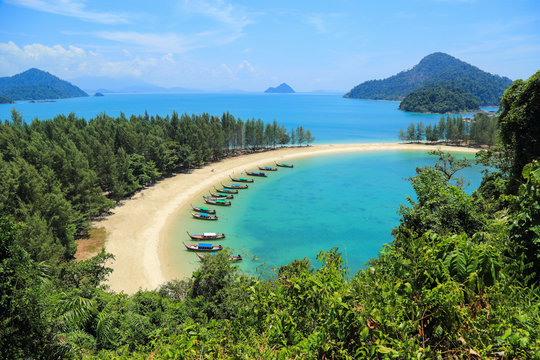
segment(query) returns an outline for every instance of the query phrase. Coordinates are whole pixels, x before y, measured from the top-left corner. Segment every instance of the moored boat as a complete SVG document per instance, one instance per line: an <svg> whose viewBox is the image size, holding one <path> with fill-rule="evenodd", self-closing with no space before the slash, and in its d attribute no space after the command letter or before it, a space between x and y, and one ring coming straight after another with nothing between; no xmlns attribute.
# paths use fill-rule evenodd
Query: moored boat
<svg viewBox="0 0 540 360"><path fill-rule="evenodd" d="M249 183L253 183L254 181L254 179L242 178L244 177L238 178L234 178L230 176L228 177L230 177L232 181L238 182Z"/></svg>
<svg viewBox="0 0 540 360"><path fill-rule="evenodd" d="M218 189L214 188L217 192L229 194L238 194L238 190L236 189Z"/></svg>
<svg viewBox="0 0 540 360"><path fill-rule="evenodd" d="M210 195L216 198L221 199L233 199L234 197L234 195L230 194L220 193L216 193L210 192Z"/></svg>
<svg viewBox="0 0 540 360"><path fill-rule="evenodd" d="M191 204L192 209L197 212L211 214L216 214L216 210L207 208L208 207L195 207L192 205Z"/></svg>
<svg viewBox="0 0 540 360"><path fill-rule="evenodd" d="M218 234L220 233L211 233L195 234L191 234L188 232L187 231L188 236L193 240L210 240L223 239L226 237L224 233Z"/></svg>
<svg viewBox="0 0 540 360"><path fill-rule="evenodd" d="M226 189L247 189L248 187L248 185L246 184L236 184L232 183L234 184L228 185L220 184Z"/></svg>
<svg viewBox="0 0 540 360"><path fill-rule="evenodd" d="M198 218L196 219L209 220L218 220L218 218L216 215L212 215L205 213L191 213L193 217Z"/></svg>
<svg viewBox="0 0 540 360"><path fill-rule="evenodd" d="M194 251L207 251L205 252L219 251L223 249L224 248L220 245L215 245L203 243L195 244L185 244L184 242L185 247L189 250Z"/></svg>
<svg viewBox="0 0 540 360"><path fill-rule="evenodd" d="M246 174L250 176L267 177L267 174L265 172L259 171L245 171Z"/></svg>
<svg viewBox="0 0 540 360"><path fill-rule="evenodd" d="M204 199L206 203L214 205L225 206L231 206L232 203L231 202L224 199L209 198L203 196Z"/></svg>
<svg viewBox="0 0 540 360"><path fill-rule="evenodd" d="M258 166L259 170L268 171L277 171L278 169L273 167L267 166L263 166L265 167Z"/></svg>
<svg viewBox="0 0 540 360"><path fill-rule="evenodd" d="M239 254L237 255L235 255L229 256L229 261L240 261L242 260L242 256ZM204 260L206 255L201 254L197 253L196 254L200 260ZM216 255L213 253L209 254L212 255Z"/></svg>
<svg viewBox="0 0 540 360"><path fill-rule="evenodd" d="M294 166L293 164L281 163L275 162L276 165L280 167L293 168Z"/></svg>

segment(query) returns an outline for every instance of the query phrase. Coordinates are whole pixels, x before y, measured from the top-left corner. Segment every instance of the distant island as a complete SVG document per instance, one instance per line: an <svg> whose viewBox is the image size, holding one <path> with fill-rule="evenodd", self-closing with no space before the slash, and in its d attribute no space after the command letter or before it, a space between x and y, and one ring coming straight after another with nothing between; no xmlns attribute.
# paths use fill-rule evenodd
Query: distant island
<svg viewBox="0 0 540 360"><path fill-rule="evenodd" d="M431 85L410 92L400 103L399 109L404 111L426 113L449 113L472 112L478 111L480 107L479 101L477 97L458 88L447 85Z"/></svg>
<svg viewBox="0 0 540 360"><path fill-rule="evenodd" d="M33 100L56 99L88 96L88 94L72 84L46 72L38 69L32 68L22 73L9 77L0 78L0 96L6 97L15 100Z"/></svg>
<svg viewBox="0 0 540 360"><path fill-rule="evenodd" d="M13 104L14 102L11 98L4 96L0 96L0 104Z"/></svg>
<svg viewBox="0 0 540 360"><path fill-rule="evenodd" d="M295 92L288 84L284 83L283 83L276 87L270 87L264 92L267 93L295 93Z"/></svg>
<svg viewBox="0 0 540 360"><path fill-rule="evenodd" d="M103 97L104 95L104 94L100 92L96 92L94 96L97 97Z"/></svg>
<svg viewBox="0 0 540 360"><path fill-rule="evenodd" d="M429 89L414 95L413 98L418 99L429 93L434 94L434 90L440 90L447 94L451 95L452 99L463 99L464 96L470 99L469 94L476 98L480 106L497 106L503 93L512 82L509 78L491 74L483 71L476 67L444 53L438 52L425 57L411 69L382 80L372 80L359 84L343 96L349 98L384 100L404 100L411 92L421 89ZM446 108L450 100L445 100L439 95L438 100L433 104L427 107L431 109L440 108ZM450 107L464 111L458 103L453 103ZM411 108L407 103L405 108ZM441 100L447 104L441 104Z"/></svg>

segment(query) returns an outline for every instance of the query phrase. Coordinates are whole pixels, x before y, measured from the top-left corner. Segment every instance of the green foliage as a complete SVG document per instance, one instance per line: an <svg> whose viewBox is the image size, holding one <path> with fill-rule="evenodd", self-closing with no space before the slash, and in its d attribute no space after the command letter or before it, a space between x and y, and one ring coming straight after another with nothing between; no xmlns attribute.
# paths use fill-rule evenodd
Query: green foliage
<svg viewBox="0 0 540 360"><path fill-rule="evenodd" d="M511 192L516 193L521 179L521 171L525 165L535 159L540 159L540 123L538 120L540 117L540 70L526 81L520 80L515 81L512 85L504 94L501 100L500 107L499 123L502 142L506 151L512 158L512 166L509 185Z"/></svg>
<svg viewBox="0 0 540 360"><path fill-rule="evenodd" d="M400 103L399 109L404 111L426 113L452 113L479 110L479 102L477 98L471 94L457 88L441 85L433 85L435 86L424 87L410 92Z"/></svg>
<svg viewBox="0 0 540 360"><path fill-rule="evenodd" d="M375 80L367 81L353 88L345 97L381 100L403 100L409 93L422 87L437 86L442 86L456 88L477 98L482 106L493 105L498 105L500 97L508 86L512 83L510 79L485 72L473 66L444 53L433 53L424 58L410 70L401 72L384 80Z"/></svg>

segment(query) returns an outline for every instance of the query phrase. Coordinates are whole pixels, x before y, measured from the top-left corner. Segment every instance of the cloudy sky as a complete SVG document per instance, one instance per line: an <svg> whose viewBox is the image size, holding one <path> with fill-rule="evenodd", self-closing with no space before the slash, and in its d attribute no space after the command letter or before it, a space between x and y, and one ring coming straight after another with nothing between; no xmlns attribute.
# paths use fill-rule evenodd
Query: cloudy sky
<svg viewBox="0 0 540 360"><path fill-rule="evenodd" d="M345 91L365 80L388 77L417 63L423 57L435 51L446 52L487 71L515 79L528 77L540 69L540 0L376 0L325 1L239 0L90 1L80 0L2 0L0 4L0 76L10 76L35 66L67 80L85 76L131 77L164 87L178 86L201 89L236 89L257 91L286 82L298 91L329 90Z"/></svg>

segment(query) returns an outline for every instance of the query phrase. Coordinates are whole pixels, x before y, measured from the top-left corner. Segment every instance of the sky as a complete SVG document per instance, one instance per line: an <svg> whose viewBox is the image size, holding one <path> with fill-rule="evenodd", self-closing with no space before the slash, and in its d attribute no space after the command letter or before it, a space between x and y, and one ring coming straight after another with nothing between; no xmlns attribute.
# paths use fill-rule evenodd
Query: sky
<svg viewBox="0 0 540 360"><path fill-rule="evenodd" d="M0 0L0 76L10 76L35 67L67 80L92 76L135 79L165 87L181 87L213 91L233 89L257 92L284 82L301 92L322 90L345 91L366 80L385 78L412 67L428 54L439 51L449 54L489 72L515 79L526 79L540 69L540 0L350 0L316 1L292 0L173 0L152 1L52 0Z"/></svg>

